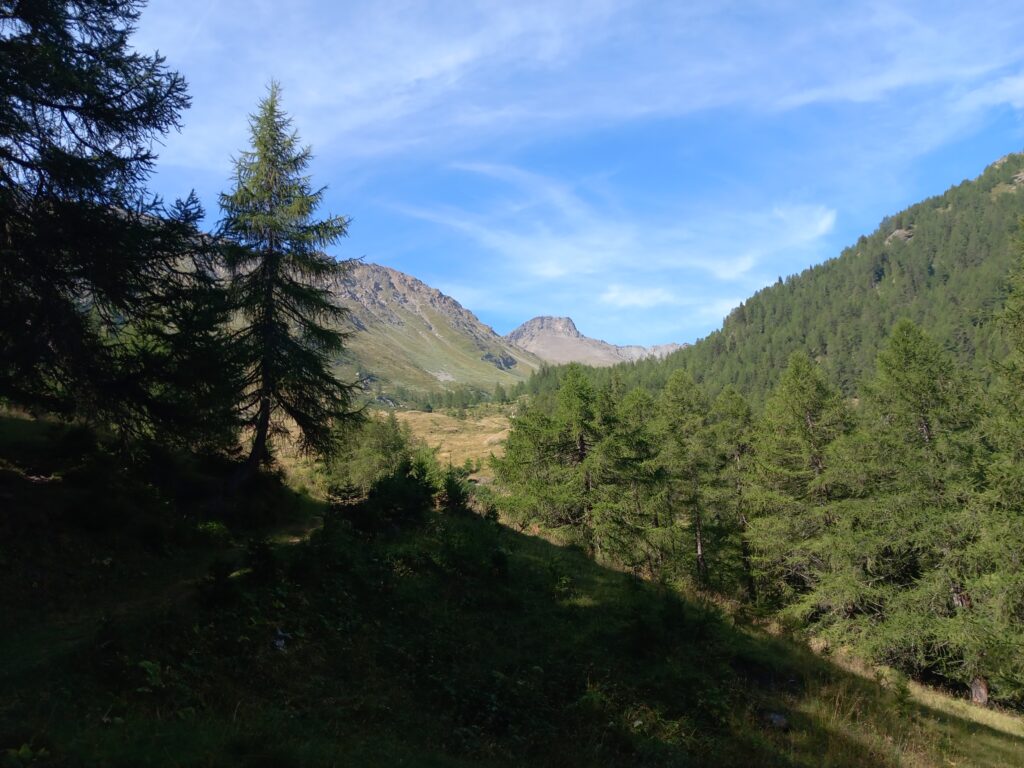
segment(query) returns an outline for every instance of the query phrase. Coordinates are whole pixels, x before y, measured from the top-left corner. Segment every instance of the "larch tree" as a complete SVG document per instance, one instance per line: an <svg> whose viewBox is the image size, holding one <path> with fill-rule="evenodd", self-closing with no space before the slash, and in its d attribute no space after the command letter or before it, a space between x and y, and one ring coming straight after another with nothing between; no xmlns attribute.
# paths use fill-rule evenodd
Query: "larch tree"
<svg viewBox="0 0 1024 768"><path fill-rule="evenodd" d="M595 419L595 394L581 367L574 363L566 368L551 416L535 402L528 403L513 419L504 457L492 459L496 475L502 483L514 491L519 500L511 514L523 524L536 521L549 528L560 531L574 542L595 552L593 508L595 499L595 448L600 438Z"/></svg>
<svg viewBox="0 0 1024 768"><path fill-rule="evenodd" d="M738 549L738 574L747 598L753 601L756 597L756 587L747 532L749 521L751 470L753 463L753 415L749 404L735 388L728 386L713 402L710 414L710 428L716 465L708 495L710 506L716 510L720 523L734 550Z"/></svg>
<svg viewBox="0 0 1024 768"><path fill-rule="evenodd" d="M602 420L604 428L592 454L595 483L595 501L593 511L594 542L605 556L638 572L645 572L652 577L660 576L667 555L671 553L672 528L663 508L663 474L658 460L659 446L651 425L655 418L657 402L646 390L637 388L625 396L611 415L606 414Z"/></svg>
<svg viewBox="0 0 1024 768"><path fill-rule="evenodd" d="M709 404L705 396L688 372L674 371L661 394L657 428L661 444L661 462L668 490L668 505L674 523L687 525L693 537L694 569L697 585L707 586L709 574L707 549L708 545L706 518L706 487L710 481L709 474L713 468L711 437L708 427Z"/></svg>
<svg viewBox="0 0 1024 768"><path fill-rule="evenodd" d="M795 605L802 614L815 617L819 630L843 643L852 643L874 659L916 672L931 671L970 686L977 702L987 702L991 646L985 615L988 608L983 573L969 558L986 526L984 508L977 501L981 467L989 463L978 430L980 404L973 380L940 345L907 320L896 325L887 345L877 357L875 375L864 385L857 430L837 442L826 478L837 499L831 503L833 524L820 537L819 555L825 563L812 590Z"/></svg>
<svg viewBox="0 0 1024 768"><path fill-rule="evenodd" d="M760 597L786 603L813 587L822 563L815 544L829 521L829 490L825 481L828 447L847 430L847 411L840 392L829 382L820 368L803 353L793 353L781 380L769 399L754 440L753 485L749 499L752 514L747 531L753 563L759 577Z"/></svg>
<svg viewBox="0 0 1024 768"><path fill-rule="evenodd" d="M250 121L251 147L235 160L234 189L220 198L226 259L231 272L231 289L242 320L234 340L243 367L243 381L238 406L244 426L252 430L252 446L235 483L244 484L270 456L272 439L297 428L300 448L315 454L330 455L334 447L336 423L350 417L354 385L340 381L331 369L331 358L343 349L345 334L337 328L346 311L333 300L332 285L344 272L346 262L338 262L323 250L346 235L349 221L345 216L313 217L324 195L324 188L314 188L306 171L312 157L309 147L302 146L289 118L281 109L279 84L272 82Z"/></svg>
<svg viewBox="0 0 1024 768"><path fill-rule="evenodd" d="M202 213L194 197L170 207L149 196L144 186L155 159L153 144L180 125L179 114L190 104L183 77L166 67L163 58L134 51L129 43L142 3L129 0L39 0L0 4L0 397L28 408L113 425L129 437L181 432L185 442L205 431L202 424L230 422L216 413L220 400L205 397L219 386L205 378L211 360L224 357L219 325L225 314L218 306L211 250L197 229Z"/></svg>

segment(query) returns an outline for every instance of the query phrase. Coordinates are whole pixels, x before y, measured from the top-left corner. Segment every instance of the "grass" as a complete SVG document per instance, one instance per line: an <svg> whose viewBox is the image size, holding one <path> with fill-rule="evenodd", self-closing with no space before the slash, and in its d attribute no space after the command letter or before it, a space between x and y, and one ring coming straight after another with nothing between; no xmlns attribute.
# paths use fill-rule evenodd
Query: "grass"
<svg viewBox="0 0 1024 768"><path fill-rule="evenodd" d="M1024 764L1019 717L974 708L913 686L908 690L838 666L781 637L771 636L710 604L596 565L580 551L521 534L467 512L429 512L399 530L355 527L336 514L310 536L249 545L236 526L223 537L175 538L160 552L138 547L138 528L110 529L100 535L68 525L55 494L78 459L50 460L62 432L0 421L0 456L12 474L33 445L37 462L49 460L50 482L3 482L18 516L46 515L47 531L66 540L71 572L110 569L86 558L123 559L117 578L57 581L28 600L0 606L11 630L0 635L0 753L3 766L762 766L1004 766ZM41 547L28 523L0 539L7 574L21 573L29 560L43 570L58 567L64 554ZM261 494L282 510L277 526L327 511L305 495L266 485ZM167 504L138 510L139 516L195 519L174 496L151 485ZM10 526L12 505L0 510L0 525ZM60 595L69 589L76 596L71 607Z"/></svg>
<svg viewBox="0 0 1024 768"><path fill-rule="evenodd" d="M462 467L467 460L475 464L479 462L482 470L476 475L481 478L491 478L491 473L488 461L491 455L504 455L504 442L508 435L510 423L506 408L490 405L466 409L464 418L442 412L400 411L395 413L402 423L408 424L414 435L436 450L439 462Z"/></svg>
<svg viewBox="0 0 1024 768"><path fill-rule="evenodd" d="M532 354L490 344L482 345L470 334L453 326L451 319L446 314L427 307L420 307L418 312L410 311L397 302L390 307L400 321L386 323L370 318L364 318L367 327L352 334L346 346L342 370L351 376L358 372L371 374L381 381L386 391L391 392L399 386L421 392L433 391L453 383L463 384L490 393L498 382L508 388L525 379L541 364ZM503 370L482 358L486 351L513 354L518 362L510 370Z"/></svg>

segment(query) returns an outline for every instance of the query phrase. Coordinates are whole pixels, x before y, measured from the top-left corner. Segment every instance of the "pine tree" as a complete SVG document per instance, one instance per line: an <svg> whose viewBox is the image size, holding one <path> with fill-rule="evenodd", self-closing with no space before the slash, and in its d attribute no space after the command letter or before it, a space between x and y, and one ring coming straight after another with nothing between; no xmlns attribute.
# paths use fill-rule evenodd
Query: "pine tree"
<svg viewBox="0 0 1024 768"><path fill-rule="evenodd" d="M657 403L646 390L636 388L615 406L613 413L602 418L603 430L592 454L595 483L593 518L595 548L612 561L653 577L662 575L666 561L673 550L672 536L674 532L664 506L664 474L659 462L659 443L651 425L655 420ZM612 405L612 392L603 390L604 409Z"/></svg>
<svg viewBox="0 0 1024 768"><path fill-rule="evenodd" d="M826 479L833 496L829 506L832 525L820 535L818 555L827 565L819 570L814 588L796 604L796 612L813 617L822 630L844 643L852 643L875 659L918 673L926 669L972 686L978 696L988 689L990 642L984 614L985 592L975 588L978 571L969 564L969 555L986 523L977 501L978 477L975 467L987 463L978 433L979 402L972 380L939 345L906 320L896 326L885 349L877 356L875 376L864 386L858 430L835 443Z"/></svg>
<svg viewBox="0 0 1024 768"><path fill-rule="evenodd" d="M280 104L280 87L273 82L250 122L252 149L242 152L235 162L235 187L221 198L223 236L227 242L226 254L232 275L231 287L244 323L234 338L244 369L244 383L238 407L253 434L251 451L237 482L243 482L270 458L269 450L273 437L286 434L292 424L298 429L301 449L328 456L334 447L335 423L348 417L354 385L340 383L331 369L331 356L341 351L346 336L335 328L345 311L332 300L331 282L343 275L344 266L322 251L346 235L349 220L339 215L316 221L313 214L323 198L324 188L314 189L306 172L311 158L310 148L302 146Z"/></svg>
<svg viewBox="0 0 1024 768"><path fill-rule="evenodd" d="M828 447L847 429L847 411L839 391L829 383L820 369L803 353L794 353L780 382L769 399L754 441L755 460L753 468L756 483L750 500L753 513L748 532L755 568L758 572L762 596L785 603L812 588L823 565L815 544L829 522L828 508L829 490L825 480Z"/></svg>
<svg viewBox="0 0 1024 768"><path fill-rule="evenodd" d="M661 465L666 478L668 494L668 504L674 523L688 526L693 538L694 568L697 584L706 586L709 577L706 502L706 488L713 465L711 439L708 424L709 405L703 393L689 374L683 371L675 371L660 395L658 429L661 445Z"/></svg>
<svg viewBox="0 0 1024 768"><path fill-rule="evenodd" d="M749 541L746 534L751 514L751 493L753 456L753 416L750 406L734 387L728 386L714 401L710 415L710 427L714 454L715 468L711 487L708 491L709 506L717 512L724 534L733 550L738 549L738 580L748 599L756 600L756 587Z"/></svg>
<svg viewBox="0 0 1024 768"><path fill-rule="evenodd" d="M162 58L133 52L129 43L141 2L38 0L30 3L4 3L0 19L0 296L0 397L31 408L114 423L129 436L174 430L186 413L197 417L184 432L194 437L204 414L223 425L210 400L190 397L178 374L198 375L208 368L202 361L222 357L218 326L223 313L194 310L217 292L206 243L198 234L199 210L194 198L169 208L147 196L144 184L154 161L154 141L179 125L179 113L190 104L182 76L166 68ZM210 380L192 381L208 395Z"/></svg>
<svg viewBox="0 0 1024 768"><path fill-rule="evenodd" d="M529 404L513 419L504 457L492 460L497 478L513 492L508 513L523 526L534 520L562 534L573 542L594 550L593 508L595 499L595 448L600 440L594 413L594 393L580 366L573 364L566 368L551 417L535 401Z"/></svg>

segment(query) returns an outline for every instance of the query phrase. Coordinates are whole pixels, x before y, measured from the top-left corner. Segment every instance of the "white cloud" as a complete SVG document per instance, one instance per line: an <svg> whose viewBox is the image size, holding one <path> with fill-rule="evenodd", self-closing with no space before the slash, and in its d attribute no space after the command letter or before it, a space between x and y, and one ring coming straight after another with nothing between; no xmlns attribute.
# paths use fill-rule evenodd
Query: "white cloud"
<svg viewBox="0 0 1024 768"><path fill-rule="evenodd" d="M349 159L480 146L497 137L517 136L535 142L553 135L650 117L687 115L710 109L795 110L815 104L875 102L908 89L929 88L930 115L939 119L952 110L979 110L1000 102L1021 106L1019 79L1024 68L1024 15L1015 3L980 2L938 9L931 3L886 3L644 4L612 0L582 3L568 0L443 4L391 2L322 3L212 2L205 0L155 0L146 8L135 42L141 48L161 48L191 81L195 100L184 135L172 138L165 153L168 162L201 167L220 165L245 142L245 116L271 76L283 80L287 108L299 118L303 136L322 152ZM932 132L947 124L936 119Z"/></svg>
<svg viewBox="0 0 1024 768"><path fill-rule="evenodd" d="M602 302L621 308L639 307L646 308L662 305L678 303L672 292L664 288L627 286L612 283L599 297Z"/></svg>

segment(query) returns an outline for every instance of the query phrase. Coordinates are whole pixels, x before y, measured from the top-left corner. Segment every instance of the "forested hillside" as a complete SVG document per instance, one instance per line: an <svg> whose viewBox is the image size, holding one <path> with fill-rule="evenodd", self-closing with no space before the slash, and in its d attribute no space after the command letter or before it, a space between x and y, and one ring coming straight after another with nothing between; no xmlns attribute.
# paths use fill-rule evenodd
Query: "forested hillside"
<svg viewBox="0 0 1024 768"><path fill-rule="evenodd" d="M402 274L334 258L351 219L324 211L325 192L273 79L253 113L212 224L194 194L166 206L148 186L155 154L190 103L183 76L130 44L144 5L140 0L0 2L0 611L0 768L116 766L650 766L979 766L1024 765L1024 357L1024 273L1010 279L1024 157L1011 157L972 182L896 217L841 258L755 296L694 351L606 371L542 368L525 397L510 397L504 386L538 361L516 353L456 302ZM457 431L474 399L492 399L474 449L504 453L483 473L479 454L441 453L416 420L363 408L358 375L377 365L376 399L455 407L444 428Z"/></svg>
<svg viewBox="0 0 1024 768"><path fill-rule="evenodd" d="M993 362L1005 356L1006 348L990 322L1005 300L1008 276L1018 259L1018 223L1024 212L1024 154L1012 154L990 165L982 175L885 219L874 233L863 237L837 257L758 292L731 312L718 331L663 360L644 360L589 374L594 382L603 383L614 377L628 387L636 384L659 390L673 370L685 369L713 395L732 384L755 404L761 404L780 376L792 351L805 350L846 394L852 394L898 319L909 319L922 327L959 361L987 378ZM528 388L534 392L551 388L558 371L541 372Z"/></svg>
<svg viewBox="0 0 1024 768"><path fill-rule="evenodd" d="M735 596L806 632L921 678L965 686L978 703L993 697L1019 706L1024 679L1019 650L1024 639L1024 586L1020 578L1020 449L1022 309L1020 222L1024 207L1024 155L1011 155L991 165L982 176L889 218L839 257L767 288L734 310L719 331L668 358L605 369L544 368L522 389L532 395L513 423L507 455L495 463L508 518L547 527L586 547L595 557L648 575Z"/></svg>
<svg viewBox="0 0 1024 768"><path fill-rule="evenodd" d="M993 698L1019 707L1024 693L1024 602L1021 473L1022 294L1016 293L1005 316L1015 350L996 385L986 391L935 342L909 321L900 321L876 359L874 374L849 401L805 353L795 351L759 418L733 387L712 398L684 371L676 371L656 398L642 388L592 387L580 366L569 366L553 399L534 399L514 418L505 457L495 461L497 478L508 492L498 500L506 519L521 526L540 525L599 559L656 581L723 594L776 617L832 647L847 648L916 677L961 686L981 705Z"/></svg>

